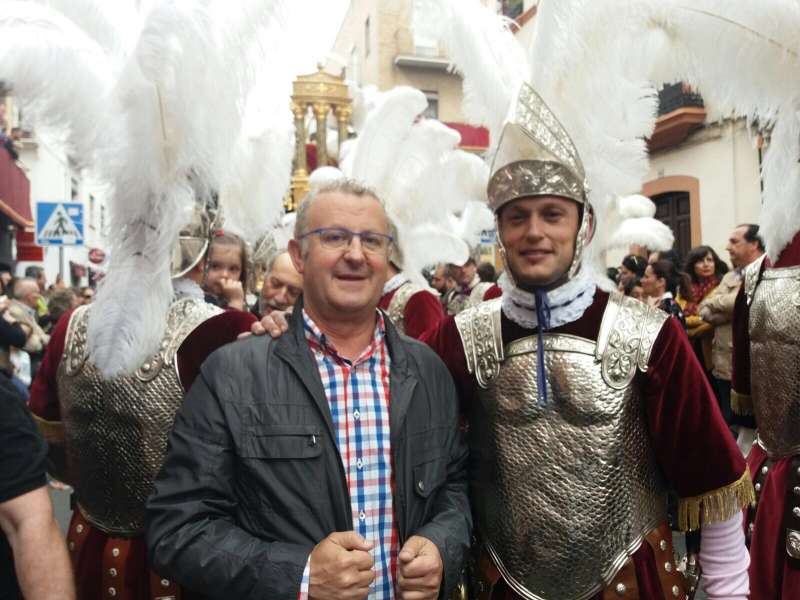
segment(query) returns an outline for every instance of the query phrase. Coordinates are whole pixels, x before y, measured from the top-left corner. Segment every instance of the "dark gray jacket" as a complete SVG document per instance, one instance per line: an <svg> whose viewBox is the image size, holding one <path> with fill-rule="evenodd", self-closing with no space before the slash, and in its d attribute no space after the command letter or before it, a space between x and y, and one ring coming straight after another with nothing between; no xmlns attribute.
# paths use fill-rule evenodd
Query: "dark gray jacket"
<svg viewBox="0 0 800 600"><path fill-rule="evenodd" d="M252 337L221 348L207 359L177 415L165 462L148 503L146 534L149 559L156 570L192 590L217 598L295 600L308 556L316 544L332 532L353 530L352 513L343 466L335 441L330 411L314 359L304 336L299 302L287 333L280 338ZM471 524L465 469L467 450L458 427L458 405L453 381L445 366L428 347L398 333L386 318L387 342L391 358L390 383L390 422L395 484L394 507L401 547L411 535L421 535L436 543L444 564L443 592L456 583L470 538Z"/></svg>

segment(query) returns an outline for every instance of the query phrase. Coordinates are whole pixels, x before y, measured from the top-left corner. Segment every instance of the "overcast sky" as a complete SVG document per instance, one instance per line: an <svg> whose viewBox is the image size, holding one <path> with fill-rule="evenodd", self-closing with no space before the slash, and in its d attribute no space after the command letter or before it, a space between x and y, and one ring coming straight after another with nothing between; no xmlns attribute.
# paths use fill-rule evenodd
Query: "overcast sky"
<svg viewBox="0 0 800 600"><path fill-rule="evenodd" d="M320 0L318 4L317 13L310 17L308 21L308 31L304 38L304 45L307 50L299 58L297 68L297 74L303 74L315 71L317 62L325 58L326 54L332 47L351 0Z"/></svg>

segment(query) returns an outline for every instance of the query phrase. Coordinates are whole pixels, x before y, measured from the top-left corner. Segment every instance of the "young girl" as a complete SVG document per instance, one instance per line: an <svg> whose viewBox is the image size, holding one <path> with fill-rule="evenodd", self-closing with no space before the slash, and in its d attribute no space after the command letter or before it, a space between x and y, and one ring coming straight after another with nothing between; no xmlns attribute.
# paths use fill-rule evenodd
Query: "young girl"
<svg viewBox="0 0 800 600"><path fill-rule="evenodd" d="M247 279L247 249L244 241L236 235L220 231L213 238L208 254L208 264L205 287L207 301L222 307L238 310L246 310L245 298Z"/></svg>

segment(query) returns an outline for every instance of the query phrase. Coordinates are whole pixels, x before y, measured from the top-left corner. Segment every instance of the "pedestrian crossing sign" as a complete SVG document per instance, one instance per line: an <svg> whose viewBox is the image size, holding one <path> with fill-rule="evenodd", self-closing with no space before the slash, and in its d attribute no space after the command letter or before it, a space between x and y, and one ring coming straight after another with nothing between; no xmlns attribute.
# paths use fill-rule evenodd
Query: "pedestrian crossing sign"
<svg viewBox="0 0 800 600"><path fill-rule="evenodd" d="M41 246L48 245L84 245L83 207L82 203L54 202L37 202L36 207L36 244Z"/></svg>

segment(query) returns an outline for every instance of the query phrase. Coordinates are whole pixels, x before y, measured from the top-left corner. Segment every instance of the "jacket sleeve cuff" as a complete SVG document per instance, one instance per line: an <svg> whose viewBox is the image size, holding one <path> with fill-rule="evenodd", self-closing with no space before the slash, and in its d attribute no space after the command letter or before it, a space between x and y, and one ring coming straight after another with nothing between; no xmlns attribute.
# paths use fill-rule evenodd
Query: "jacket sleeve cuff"
<svg viewBox="0 0 800 600"><path fill-rule="evenodd" d="M442 579L440 598L448 598L451 590L459 583L461 572L462 561L454 558L452 550L448 546L448 533L436 523L429 523L421 528L413 534L425 538L432 542L438 549L443 566Z"/></svg>
<svg viewBox="0 0 800 600"><path fill-rule="evenodd" d="M754 408L752 398L749 394L740 393L735 390L731 390L731 408L734 414L741 416L753 416L754 412Z"/></svg>

